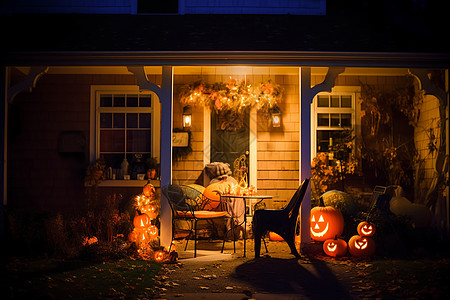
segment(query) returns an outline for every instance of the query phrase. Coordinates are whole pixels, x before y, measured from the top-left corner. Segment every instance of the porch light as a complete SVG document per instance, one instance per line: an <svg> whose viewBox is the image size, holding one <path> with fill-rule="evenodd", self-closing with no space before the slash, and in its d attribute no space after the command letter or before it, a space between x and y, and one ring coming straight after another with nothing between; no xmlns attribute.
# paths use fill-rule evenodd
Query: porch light
<svg viewBox="0 0 450 300"><path fill-rule="evenodd" d="M281 125L281 112L279 107L278 106L274 106L270 111L271 115L272 127L280 127Z"/></svg>
<svg viewBox="0 0 450 300"><path fill-rule="evenodd" d="M190 128L192 123L192 113L191 108L188 104L188 106L183 107L183 128Z"/></svg>

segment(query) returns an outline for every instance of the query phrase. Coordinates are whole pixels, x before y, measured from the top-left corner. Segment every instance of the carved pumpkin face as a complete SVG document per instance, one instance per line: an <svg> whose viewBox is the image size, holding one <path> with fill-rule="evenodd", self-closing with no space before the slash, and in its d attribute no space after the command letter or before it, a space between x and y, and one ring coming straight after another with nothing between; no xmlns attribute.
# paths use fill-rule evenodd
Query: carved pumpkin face
<svg viewBox="0 0 450 300"><path fill-rule="evenodd" d="M158 230L157 226L154 225L150 225L148 229L149 236L152 238L156 238L158 235Z"/></svg>
<svg viewBox="0 0 450 300"><path fill-rule="evenodd" d="M142 214L140 215L138 214L134 217L133 222L134 226L137 228L145 228L149 226L150 224L150 219L147 214Z"/></svg>
<svg viewBox="0 0 450 300"><path fill-rule="evenodd" d="M374 235L375 231L375 226L373 223L369 223L369 222L364 221L358 224L357 231L360 236L365 236L370 237Z"/></svg>
<svg viewBox="0 0 450 300"><path fill-rule="evenodd" d="M326 207L318 206L311 209L310 230L312 239L319 241L324 241L328 239L331 239L342 234L344 226L344 220L342 215L340 211L334 207L328 206Z"/></svg>
<svg viewBox="0 0 450 300"><path fill-rule="evenodd" d="M375 253L375 249L376 249L375 243L372 238L366 236L362 236L356 235L351 238L350 239L348 243L348 249L351 255L357 257L367 257L371 256Z"/></svg>
<svg viewBox="0 0 450 300"><path fill-rule="evenodd" d="M150 219L156 219L157 215L156 211L156 207L152 205L145 205L141 208L141 212L146 214L148 215Z"/></svg>
<svg viewBox="0 0 450 300"><path fill-rule="evenodd" d="M329 239L324 242L323 247L324 252L328 255L332 257L339 257L344 256L347 252L347 244L344 240L336 238L334 239Z"/></svg>
<svg viewBox="0 0 450 300"><path fill-rule="evenodd" d="M160 250L159 250L155 252L154 257L156 261L160 262L164 260L166 255L164 251Z"/></svg>

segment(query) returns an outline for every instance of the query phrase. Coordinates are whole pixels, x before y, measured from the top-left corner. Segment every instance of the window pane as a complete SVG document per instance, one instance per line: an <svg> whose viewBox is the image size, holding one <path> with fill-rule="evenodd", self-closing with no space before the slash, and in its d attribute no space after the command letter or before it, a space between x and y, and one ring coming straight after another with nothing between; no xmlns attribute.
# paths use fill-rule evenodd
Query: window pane
<svg viewBox="0 0 450 300"><path fill-rule="evenodd" d="M125 128L125 114L123 113L114 113L113 115L113 119L114 123L113 128Z"/></svg>
<svg viewBox="0 0 450 300"><path fill-rule="evenodd" d="M331 127L340 127L340 117L339 119L340 115L338 114L331 114Z"/></svg>
<svg viewBox="0 0 450 300"><path fill-rule="evenodd" d="M127 133L127 152L150 152L151 148L150 137L150 132L146 130L128 130Z"/></svg>
<svg viewBox="0 0 450 300"><path fill-rule="evenodd" d="M329 107L329 97L327 96L318 96L318 107Z"/></svg>
<svg viewBox="0 0 450 300"><path fill-rule="evenodd" d="M351 121L351 114L341 114L341 127L350 127L352 126Z"/></svg>
<svg viewBox="0 0 450 300"><path fill-rule="evenodd" d="M318 126L329 126L329 114L318 114Z"/></svg>
<svg viewBox="0 0 450 300"><path fill-rule="evenodd" d="M138 113L128 113L127 116L127 128L138 128Z"/></svg>
<svg viewBox="0 0 450 300"><path fill-rule="evenodd" d="M139 116L139 128L151 128L151 114L147 113L140 113Z"/></svg>
<svg viewBox="0 0 450 300"><path fill-rule="evenodd" d="M114 169L119 169L121 168L121 164L124 158L124 153L123 152L121 153L112 154L108 153L105 154L101 153L105 161L106 166L107 168L110 167Z"/></svg>
<svg viewBox="0 0 450 300"><path fill-rule="evenodd" d="M321 130L317 131L317 152L327 152L329 149L330 135L330 131L326 130Z"/></svg>
<svg viewBox="0 0 450 300"><path fill-rule="evenodd" d="M125 107L125 95L115 95L114 98L114 107Z"/></svg>
<svg viewBox="0 0 450 300"><path fill-rule="evenodd" d="M112 114L110 113L101 113L100 116L100 128L112 128Z"/></svg>
<svg viewBox="0 0 450 300"><path fill-rule="evenodd" d="M138 95L128 95L127 98L127 107L138 107Z"/></svg>
<svg viewBox="0 0 450 300"><path fill-rule="evenodd" d="M142 107L151 107L151 95L141 95L140 98L139 106Z"/></svg>
<svg viewBox="0 0 450 300"><path fill-rule="evenodd" d="M352 107L352 97L350 96L342 96L341 101L341 107L350 108Z"/></svg>
<svg viewBox="0 0 450 300"><path fill-rule="evenodd" d="M100 107L112 107L112 95L100 95Z"/></svg>
<svg viewBox="0 0 450 300"><path fill-rule="evenodd" d="M100 133L100 152L124 152L125 146L125 131L123 130L101 130Z"/></svg>
<svg viewBox="0 0 450 300"><path fill-rule="evenodd" d="M339 96L331 96L331 107L339 107Z"/></svg>

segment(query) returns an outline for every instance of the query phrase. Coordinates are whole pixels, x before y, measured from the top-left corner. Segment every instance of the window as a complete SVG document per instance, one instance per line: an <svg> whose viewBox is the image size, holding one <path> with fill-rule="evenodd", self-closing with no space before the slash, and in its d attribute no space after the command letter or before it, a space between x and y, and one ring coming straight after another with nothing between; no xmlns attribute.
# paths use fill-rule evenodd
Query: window
<svg viewBox="0 0 450 300"><path fill-rule="evenodd" d="M333 148L351 136L355 136L357 130L359 130L359 126L356 122L356 116L358 112L355 100L357 91L349 92L343 91L339 92L345 88L334 88L332 93L319 93L315 98L312 105L312 153L312 157L316 156L320 152L333 152Z"/></svg>
<svg viewBox="0 0 450 300"><path fill-rule="evenodd" d="M130 167L138 165L145 166L145 162L148 158L160 156L154 143L157 141L154 128L156 123L155 118L160 120L156 113L155 105L159 101L154 101L154 95L149 92L138 92L137 88L130 89L118 88L114 90L109 87L93 87L94 90L95 116L93 114L95 128L91 127L91 131L95 132L95 141L91 140L95 145L95 151L90 151L95 153L94 160L100 157L104 158L107 168L120 169L122 161L126 158ZM132 179L134 174L130 172Z"/></svg>

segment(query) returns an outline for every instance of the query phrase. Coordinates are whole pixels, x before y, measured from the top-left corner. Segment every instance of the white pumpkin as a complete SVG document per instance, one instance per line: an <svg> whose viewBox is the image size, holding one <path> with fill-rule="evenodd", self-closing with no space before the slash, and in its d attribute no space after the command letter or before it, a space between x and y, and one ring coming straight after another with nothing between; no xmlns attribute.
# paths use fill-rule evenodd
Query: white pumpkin
<svg viewBox="0 0 450 300"><path fill-rule="evenodd" d="M425 205L412 203L406 198L398 196L392 198L390 202L390 211L396 215L401 215L410 218L414 226L417 228L427 227L430 223L431 219L431 213L429 209Z"/></svg>

